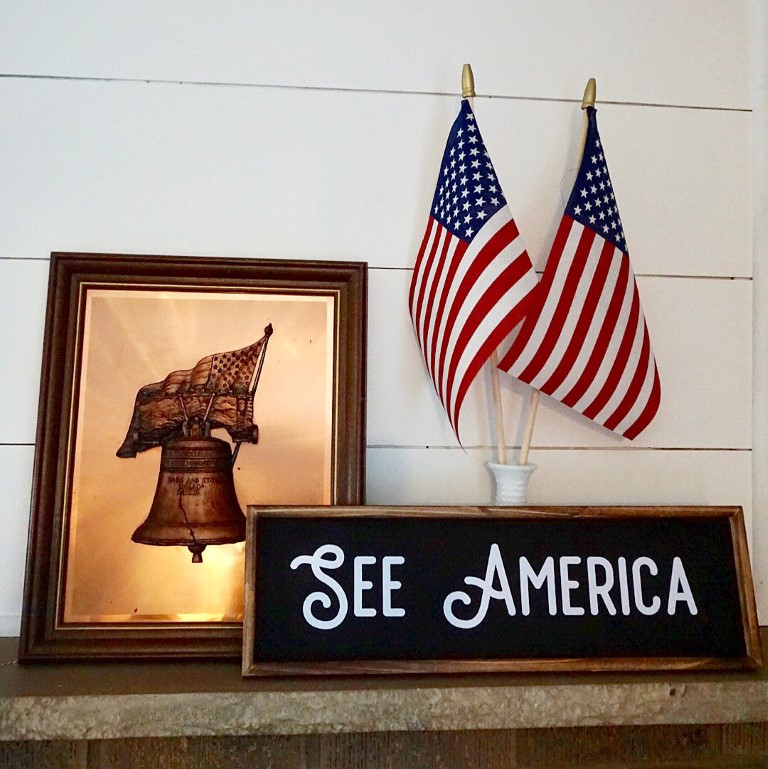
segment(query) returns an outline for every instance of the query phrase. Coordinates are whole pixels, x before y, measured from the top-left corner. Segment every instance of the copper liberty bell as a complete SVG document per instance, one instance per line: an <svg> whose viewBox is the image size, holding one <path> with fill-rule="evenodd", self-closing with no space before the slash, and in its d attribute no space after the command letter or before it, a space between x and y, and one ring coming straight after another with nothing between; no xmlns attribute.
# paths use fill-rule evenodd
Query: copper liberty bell
<svg viewBox="0 0 768 769"><path fill-rule="evenodd" d="M192 563L202 563L202 552L207 546L239 542L245 540L245 518L236 495L232 471L241 443L258 443L258 428L253 422L253 401L272 328L268 325L262 338L249 347L226 353L217 353L202 359L191 369L172 372L161 382L144 386L138 392L130 427L123 443L117 453L118 457L134 457L137 452L162 445L160 469L153 501L146 519L131 536L135 543L158 546L186 546L192 553ZM211 429L225 427L234 443L234 452L228 442L211 436Z"/></svg>
<svg viewBox="0 0 768 769"><path fill-rule="evenodd" d="M134 542L151 545L174 545L187 546L192 553L192 563L202 562L202 553L206 546L238 542L245 540L245 518L236 495L232 472L232 453L228 442L202 434L200 437L183 437L167 442L162 448L160 471L152 505L146 520L136 530L131 537Z"/></svg>

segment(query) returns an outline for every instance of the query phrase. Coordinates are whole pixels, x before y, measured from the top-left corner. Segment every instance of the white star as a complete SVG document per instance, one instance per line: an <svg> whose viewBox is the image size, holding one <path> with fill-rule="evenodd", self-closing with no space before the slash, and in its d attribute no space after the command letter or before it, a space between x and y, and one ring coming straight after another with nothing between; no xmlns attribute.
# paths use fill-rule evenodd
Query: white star
<svg viewBox="0 0 768 769"><path fill-rule="evenodd" d="M479 199L478 197L475 203L476 206L481 207L485 205L485 201L481 196Z"/></svg>
<svg viewBox="0 0 768 769"><path fill-rule="evenodd" d="M474 192L478 194L482 193L484 189L481 184L474 187Z"/></svg>
<svg viewBox="0 0 768 769"><path fill-rule="evenodd" d="M587 180L592 181L593 176L591 172L588 172L586 175Z"/></svg>
<svg viewBox="0 0 768 769"><path fill-rule="evenodd" d="M577 205L574 209L574 213L577 215L580 215L582 210L580 206Z"/></svg>
<svg viewBox="0 0 768 769"><path fill-rule="evenodd" d="M477 213L477 217L482 221L487 215L482 210Z"/></svg>
<svg viewBox="0 0 768 769"><path fill-rule="evenodd" d="M474 231L471 227L466 230L466 236L469 238L471 238L474 232Z"/></svg>
<svg viewBox="0 0 768 769"><path fill-rule="evenodd" d="M587 197L588 193L586 189L582 189L580 192L582 198Z"/></svg>
<svg viewBox="0 0 768 769"><path fill-rule="evenodd" d="M590 224L595 224L595 222L596 220L594 215L593 215L589 217L589 220Z"/></svg>
<svg viewBox="0 0 768 769"><path fill-rule="evenodd" d="M501 205L499 199L495 197L493 197L490 202L494 206L499 206Z"/></svg>

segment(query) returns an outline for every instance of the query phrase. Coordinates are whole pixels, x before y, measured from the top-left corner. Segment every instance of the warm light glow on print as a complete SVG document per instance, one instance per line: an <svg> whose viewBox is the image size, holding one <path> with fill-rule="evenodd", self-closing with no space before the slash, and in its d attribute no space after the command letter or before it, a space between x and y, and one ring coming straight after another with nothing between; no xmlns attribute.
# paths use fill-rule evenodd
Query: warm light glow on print
<svg viewBox="0 0 768 769"><path fill-rule="evenodd" d="M159 548L164 552L161 566L156 566L156 572L164 582L169 579L181 586L194 585L197 592L193 599L202 606L214 606L222 602L222 597L227 596L232 605L241 607L239 613L188 612L184 613L153 613L148 604L144 603L147 595L137 595L136 606L132 614L99 614L90 616L84 615L78 617L76 622L89 623L109 622L114 623L143 623L176 622L202 623L207 622L240 622L243 618L244 586L244 542L226 545L210 546L204 552L205 580L201 586L197 584L197 573L191 569L200 568L200 564L192 564L186 548L171 546ZM166 603L171 596L182 601L189 597L183 593L174 592L166 597Z"/></svg>
<svg viewBox="0 0 768 769"><path fill-rule="evenodd" d="M192 367L206 355L243 348L261 338L269 322L274 328L254 402L254 420L260 431L259 444L242 444L233 472L237 496L243 512L249 504L327 504L332 497L331 457L332 429L334 298L312 296L228 294L99 288L87 292L72 486L63 617L64 623L241 621L243 612L243 543L207 546L201 564L193 564L187 547L143 545L131 542L131 535L149 513L158 477L162 449L154 448L123 460L114 456L128 428L136 394L143 385L162 380L171 371ZM225 430L215 430L213 436L228 440Z"/></svg>

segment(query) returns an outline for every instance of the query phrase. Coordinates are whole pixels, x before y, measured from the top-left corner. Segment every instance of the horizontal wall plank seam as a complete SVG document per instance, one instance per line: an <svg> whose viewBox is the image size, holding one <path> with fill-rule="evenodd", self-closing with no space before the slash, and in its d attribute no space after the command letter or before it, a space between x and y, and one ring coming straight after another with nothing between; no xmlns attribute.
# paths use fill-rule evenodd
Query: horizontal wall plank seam
<svg viewBox="0 0 768 769"><path fill-rule="evenodd" d="M683 274L667 274L634 272L636 278L644 278L684 280L740 281L753 282L753 276L740 276L693 274L689 275ZM30 261L35 262L50 261L50 256L24 256L0 255L0 261ZM412 267L379 266L369 265L369 271L394 272L412 272ZM150 254L154 256L170 256L179 254ZM542 275L542 270L536 272ZM254 255L254 259L261 258ZM241 257L246 259L250 257Z"/></svg>
<svg viewBox="0 0 768 769"><path fill-rule="evenodd" d="M44 261L50 261L50 256L0 256L0 259L10 261L31 261L35 262Z"/></svg>
<svg viewBox="0 0 768 769"><path fill-rule="evenodd" d="M695 447L632 446L539 445L532 444L531 449L542 451L589 451L660 452L688 452L692 453L707 452L738 452L749 453L753 450L749 447L709 447L705 446ZM386 444L369 444L367 449L419 449L465 451L496 449L496 444L478 444L464 447L456 445L438 444L414 444L410 445ZM514 444L507 444L507 448L520 448Z"/></svg>
<svg viewBox="0 0 768 769"><path fill-rule="evenodd" d="M530 449L540 451L619 451L690 452L752 452L751 447L665 447L643 446L581 446L559 445L539 445L533 444ZM419 449L462 451L487 450L496 449L495 444L482 444L466 446L435 444L367 444L366 449L383 450ZM35 442L0 442L0 448L35 448ZM515 449L520 447L514 444L507 444L507 448Z"/></svg>
<svg viewBox="0 0 768 769"><path fill-rule="evenodd" d="M218 87L291 90L414 96L434 96L457 97L459 92L397 90L395 89L370 89L347 87L279 84L215 81L182 80L97 76L44 75L38 74L0 73L0 79L39 80L81 82L128 83L141 83L149 85L182 85L206 87ZM653 108L745 113L750 114L753 110L749 108L728 107L610 100L600 100L599 104L622 106L636 106ZM476 98L480 99L484 98L517 101L580 104L581 99L477 93Z"/></svg>
<svg viewBox="0 0 768 769"><path fill-rule="evenodd" d="M752 281L754 276L746 275L717 275L695 274L669 273L671 274L657 273L648 273L634 272L635 277L652 278L662 278L708 280L737 281ZM377 266L369 265L369 271L413 272L413 267L381 266ZM536 270L537 274L542 275L544 270ZM26 257L25 258L34 259L37 257ZM5 257L8 258L16 258L14 257Z"/></svg>

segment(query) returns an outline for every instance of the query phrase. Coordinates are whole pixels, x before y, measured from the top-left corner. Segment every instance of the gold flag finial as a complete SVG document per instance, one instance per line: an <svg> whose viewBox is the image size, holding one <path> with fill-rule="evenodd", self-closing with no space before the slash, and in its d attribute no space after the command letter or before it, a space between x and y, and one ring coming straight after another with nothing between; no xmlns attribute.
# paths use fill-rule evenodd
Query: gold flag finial
<svg viewBox="0 0 768 769"><path fill-rule="evenodd" d="M588 107L594 107L596 98L596 82L594 78L590 78L585 88L582 103L582 109L586 109Z"/></svg>
<svg viewBox="0 0 768 769"><path fill-rule="evenodd" d="M471 67L468 63L463 65L462 76L462 98L470 98L475 97L475 89L473 73Z"/></svg>

